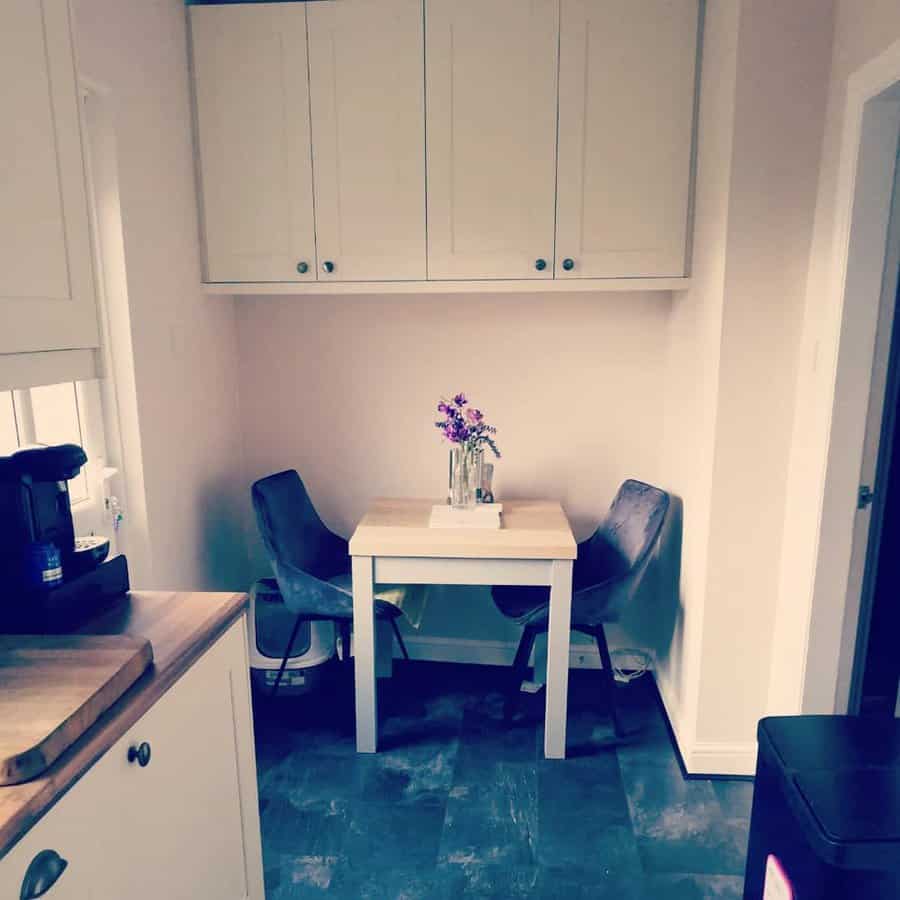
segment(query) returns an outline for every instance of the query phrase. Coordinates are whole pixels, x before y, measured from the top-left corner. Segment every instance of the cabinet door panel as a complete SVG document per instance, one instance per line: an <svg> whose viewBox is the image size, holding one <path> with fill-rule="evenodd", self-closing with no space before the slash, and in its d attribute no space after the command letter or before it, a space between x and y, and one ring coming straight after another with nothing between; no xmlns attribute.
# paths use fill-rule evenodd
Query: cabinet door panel
<svg viewBox="0 0 900 900"><path fill-rule="evenodd" d="M118 874L120 884L112 896L146 900L196 900L200 897L233 900L259 896L250 884L244 847L242 815L257 812L242 810L237 753L240 742L236 730L234 702L235 679L248 677L243 665L242 627L232 627L141 719L108 753L100 763L107 781L118 786L117 804L122 816L121 826L129 851ZM128 760L128 747L139 747L142 742L150 744L150 763L144 768Z"/></svg>
<svg viewBox="0 0 900 900"><path fill-rule="evenodd" d="M556 157L557 76L559 0L426 0L426 73L428 205L428 274L430 279L503 278L552 278ZM538 258L548 262L543 271L535 267Z"/></svg>
<svg viewBox="0 0 900 900"><path fill-rule="evenodd" d="M94 347L99 344L77 86L67 0L8 0L3 6L3 25L0 32L0 120L7 124L0 147L0 271L0 353Z"/></svg>
<svg viewBox="0 0 900 900"><path fill-rule="evenodd" d="M211 282L246 281L303 281L315 279L315 247L312 190L305 3L255 4L191 7L191 23L201 189L206 255L206 279ZM305 273L298 272L298 263L308 265Z"/></svg>
<svg viewBox="0 0 900 900"><path fill-rule="evenodd" d="M343 0L308 5L311 107L315 182L316 233L320 280L425 280L425 170L423 40L423 0ZM326 273L322 267L326 259L334 264L333 274Z"/></svg>
<svg viewBox="0 0 900 900"><path fill-rule="evenodd" d="M556 277L634 277L677 276L685 275L685 251L689 198L699 0L561 0L559 150ZM575 268L564 270L562 260L572 258Z"/></svg>
<svg viewBox="0 0 900 900"><path fill-rule="evenodd" d="M30 864L41 851L52 850L65 860L66 866L46 895L47 900L104 900L112 895L103 870L104 852L108 852L108 842L116 831L109 827L109 817L98 811L95 797L80 783L67 794L18 842L0 862L0 897L14 899L20 897L23 881Z"/></svg>

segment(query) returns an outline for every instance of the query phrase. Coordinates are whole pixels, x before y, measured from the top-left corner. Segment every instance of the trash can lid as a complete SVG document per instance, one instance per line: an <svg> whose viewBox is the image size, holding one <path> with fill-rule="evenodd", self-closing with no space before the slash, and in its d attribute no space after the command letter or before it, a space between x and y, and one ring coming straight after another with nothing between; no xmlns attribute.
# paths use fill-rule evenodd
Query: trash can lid
<svg viewBox="0 0 900 900"><path fill-rule="evenodd" d="M861 768L829 771L823 770L796 773L792 778L793 784L811 814L812 829L804 828L807 837L820 857L834 865L850 868L889 870L900 871L900 768Z"/></svg>
<svg viewBox="0 0 900 900"><path fill-rule="evenodd" d="M768 717L759 722L758 733L760 750L783 770L807 772L824 769L848 769L864 767L900 767L900 720L849 716L793 716L789 717Z"/></svg>

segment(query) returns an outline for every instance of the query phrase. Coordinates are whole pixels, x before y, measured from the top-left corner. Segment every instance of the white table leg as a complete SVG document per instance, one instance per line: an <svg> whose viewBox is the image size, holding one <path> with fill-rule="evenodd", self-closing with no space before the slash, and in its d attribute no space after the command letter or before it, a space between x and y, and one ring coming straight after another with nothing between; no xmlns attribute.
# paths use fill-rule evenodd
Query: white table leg
<svg viewBox="0 0 900 900"><path fill-rule="evenodd" d="M546 758L565 759L568 679L572 590L572 572L573 564L571 560L554 560L552 564L547 647L547 677L546 700L545 737L544 749Z"/></svg>
<svg viewBox="0 0 900 900"><path fill-rule="evenodd" d="M354 623L354 652L356 727L357 752L374 753L377 748L377 687L375 673L375 638L373 557L353 556L352 561L352 582Z"/></svg>

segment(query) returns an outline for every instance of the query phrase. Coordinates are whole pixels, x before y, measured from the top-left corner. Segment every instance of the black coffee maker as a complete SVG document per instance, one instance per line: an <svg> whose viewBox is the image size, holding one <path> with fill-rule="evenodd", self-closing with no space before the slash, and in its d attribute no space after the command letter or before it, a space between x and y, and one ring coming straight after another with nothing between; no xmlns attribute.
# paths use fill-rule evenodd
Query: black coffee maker
<svg viewBox="0 0 900 900"><path fill-rule="evenodd" d="M70 628L112 597L120 595L128 590L127 567L123 556L104 563L110 542L102 538L76 539L68 483L77 476L87 461L85 450L74 444L23 448L6 457L0 457L0 630L58 631ZM61 572L45 585L35 581L32 569L34 548L49 548L58 550Z"/></svg>
<svg viewBox="0 0 900 900"><path fill-rule="evenodd" d="M30 546L39 543L53 544L60 551L64 572L75 551L75 538L68 484L69 480L76 477L88 459L82 448L72 444L22 449L10 456L0 458L0 579L9 586L25 584L27 571L26 562Z"/></svg>

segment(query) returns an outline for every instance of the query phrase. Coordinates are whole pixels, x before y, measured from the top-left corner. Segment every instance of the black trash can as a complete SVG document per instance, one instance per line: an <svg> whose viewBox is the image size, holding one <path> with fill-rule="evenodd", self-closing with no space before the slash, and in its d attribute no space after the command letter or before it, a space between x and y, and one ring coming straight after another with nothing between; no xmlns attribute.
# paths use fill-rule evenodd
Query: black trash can
<svg viewBox="0 0 900 900"><path fill-rule="evenodd" d="M774 883L784 876L797 900L898 900L900 896L900 721L844 716L805 716L763 718L758 727L758 757L743 900L792 896L785 890L776 892ZM769 894L765 894L767 869L769 874Z"/></svg>

